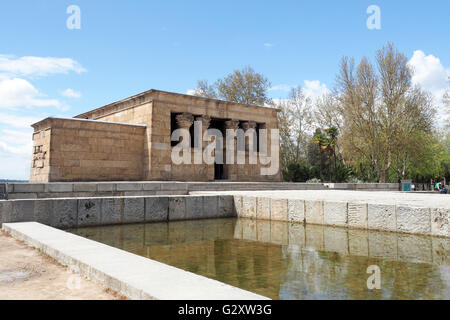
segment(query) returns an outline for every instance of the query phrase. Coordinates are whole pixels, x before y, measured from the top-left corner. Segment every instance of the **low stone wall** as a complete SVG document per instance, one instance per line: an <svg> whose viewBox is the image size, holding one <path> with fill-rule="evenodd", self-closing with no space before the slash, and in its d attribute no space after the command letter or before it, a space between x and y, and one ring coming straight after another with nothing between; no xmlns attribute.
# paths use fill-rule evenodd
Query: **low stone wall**
<svg viewBox="0 0 450 320"><path fill-rule="evenodd" d="M376 202L353 201L317 200L283 197L272 197L268 195L247 195L234 195L234 199L237 215L245 218L297 222L309 224L324 225L353 228L397 232L428 235L450 237L450 209L446 208L418 207L411 205Z"/></svg>
<svg viewBox="0 0 450 320"><path fill-rule="evenodd" d="M339 190L351 190L372 191L400 191L400 187L399 183L324 183L324 186L330 189Z"/></svg>
<svg viewBox="0 0 450 320"><path fill-rule="evenodd" d="M220 191L243 190L316 190L327 189L321 184L289 183L257 183L225 182L213 182L209 183L197 182L89 182L85 183L81 182L70 183L8 183L9 199L29 199L52 198L81 197L134 196L167 195L186 195L190 192L199 191Z"/></svg>
<svg viewBox="0 0 450 320"><path fill-rule="evenodd" d="M44 199L0 201L0 226L4 223L27 222L38 222L50 226L63 229L89 226L152 222L231 217L236 216L233 197L226 195L220 196L214 195L212 196L164 196L128 197L80 198Z"/></svg>
<svg viewBox="0 0 450 320"><path fill-rule="evenodd" d="M80 182L46 183L8 183L8 190L9 199L28 199L74 197L96 197L119 196L139 196L162 195L186 195L191 192L202 191L232 191L283 190L324 190L328 189L337 190L391 191L398 191L398 184L324 184L298 183L274 182L165 182L161 182L150 181L146 182ZM6 189L6 184L0 184L0 188Z"/></svg>

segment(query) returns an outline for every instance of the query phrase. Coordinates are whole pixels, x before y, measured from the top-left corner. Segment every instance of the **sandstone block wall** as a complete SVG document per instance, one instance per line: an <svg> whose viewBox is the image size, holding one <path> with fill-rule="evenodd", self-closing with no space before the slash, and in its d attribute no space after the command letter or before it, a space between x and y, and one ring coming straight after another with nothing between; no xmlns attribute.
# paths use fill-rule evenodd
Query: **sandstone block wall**
<svg viewBox="0 0 450 320"><path fill-rule="evenodd" d="M143 93L82 114L71 120L50 118L35 124L33 164L30 181L37 182L141 180L154 181L166 180L177 181L215 181L215 164L194 164L193 157L190 164L174 164L171 157L172 152L171 135L173 128L172 117L177 114L187 114L191 117L203 117L224 122L232 120L242 124L262 125L269 131L278 128L277 110L185 95L153 90ZM258 160L258 164L250 164L247 151L245 164L237 164L235 149L235 164L223 164L223 179L233 181L281 181L281 173L279 168L275 175L261 175L261 169L270 165L262 165ZM267 146L270 155L271 142L268 136ZM276 160L279 164L279 154ZM81 122L75 119L84 119ZM135 126L124 126L128 124Z"/></svg>
<svg viewBox="0 0 450 320"><path fill-rule="evenodd" d="M49 118L36 124L33 139L34 150L38 151L37 156L33 158L30 178L30 182L77 181L141 180L143 173L143 151L145 126L141 126L70 119Z"/></svg>

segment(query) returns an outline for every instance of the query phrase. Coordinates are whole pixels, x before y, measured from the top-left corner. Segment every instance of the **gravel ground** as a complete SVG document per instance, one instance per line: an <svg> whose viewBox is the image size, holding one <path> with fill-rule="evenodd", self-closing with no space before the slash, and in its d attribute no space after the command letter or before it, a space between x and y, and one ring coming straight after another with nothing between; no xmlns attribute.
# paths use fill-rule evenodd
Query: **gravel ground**
<svg viewBox="0 0 450 320"><path fill-rule="evenodd" d="M124 298L104 287L98 284L92 282L72 272L49 257L0 231L0 300L115 300Z"/></svg>

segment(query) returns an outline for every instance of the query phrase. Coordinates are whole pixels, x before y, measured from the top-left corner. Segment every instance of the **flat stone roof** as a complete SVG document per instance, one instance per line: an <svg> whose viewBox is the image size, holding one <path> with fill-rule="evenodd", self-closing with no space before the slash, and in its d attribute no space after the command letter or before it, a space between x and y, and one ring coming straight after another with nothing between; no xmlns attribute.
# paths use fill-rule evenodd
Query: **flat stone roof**
<svg viewBox="0 0 450 320"><path fill-rule="evenodd" d="M147 125L145 124L134 124L118 122L114 122L97 120L87 119L75 118L55 117L48 117L38 122L31 125L32 127L36 126L45 121L53 119L58 120L80 121L85 122L101 123L108 124L112 124L128 126L141 127L147 127Z"/></svg>
<svg viewBox="0 0 450 320"><path fill-rule="evenodd" d="M203 97L185 94L165 91L161 90L151 89L146 91L145 91L135 95L119 100L97 108L91 110L75 116L75 118L83 118L87 117L91 114L102 109L109 109L109 108L122 103L145 96L146 95L154 93L161 93L178 96L182 96L192 98L198 99L204 101L214 101L216 102L243 106L260 108L267 109L272 109L280 112L280 109L263 106L244 104L223 100Z"/></svg>

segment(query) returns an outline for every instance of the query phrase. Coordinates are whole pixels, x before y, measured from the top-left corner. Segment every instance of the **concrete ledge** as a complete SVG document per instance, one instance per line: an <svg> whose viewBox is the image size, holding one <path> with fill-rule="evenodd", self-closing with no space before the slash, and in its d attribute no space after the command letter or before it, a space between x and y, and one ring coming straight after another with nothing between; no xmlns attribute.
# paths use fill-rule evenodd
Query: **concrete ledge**
<svg viewBox="0 0 450 320"><path fill-rule="evenodd" d="M64 265L68 265L72 269L78 270L84 276L93 281L100 283L113 290L131 299L142 300L152 299L163 300L269 300L268 298L201 276L149 259L81 237L63 231L37 223L26 223L4 224L2 229L12 236L40 250Z"/></svg>

